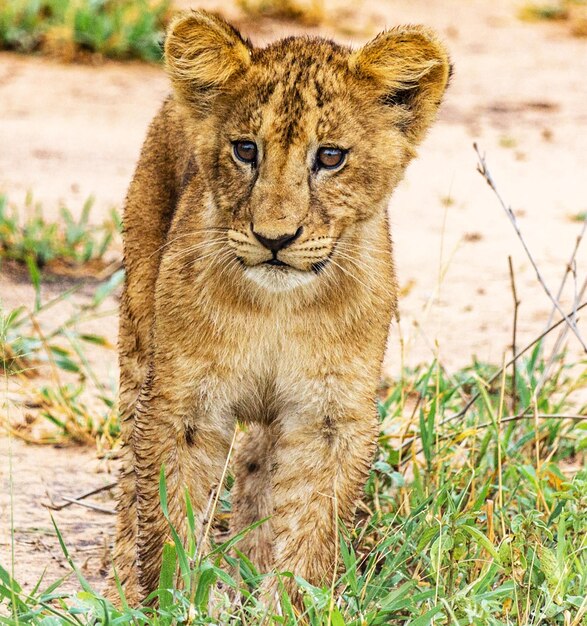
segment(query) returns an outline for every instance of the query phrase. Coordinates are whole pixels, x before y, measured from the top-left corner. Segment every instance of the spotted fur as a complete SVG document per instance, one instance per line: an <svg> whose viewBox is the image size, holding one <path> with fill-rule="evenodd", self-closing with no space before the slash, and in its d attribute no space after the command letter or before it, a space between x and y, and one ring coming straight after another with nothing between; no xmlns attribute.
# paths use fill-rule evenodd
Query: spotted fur
<svg viewBox="0 0 587 626"><path fill-rule="evenodd" d="M237 454L233 520L235 532L266 516L269 520L247 535L240 546L263 569L291 570L319 585L335 572L336 517L349 524L373 455L377 431L375 396L389 323L396 309L396 287L386 206L436 111L449 78L447 52L430 31L417 26L386 31L357 51L320 38L295 37L256 49L229 24L203 11L179 16L170 27L166 43L166 65L174 90L151 125L126 202L124 228L126 280L120 314L120 406L125 457L120 483L118 530L114 562L130 601L140 601L157 586L162 548L170 533L158 497L159 472L165 466L171 523L186 538L184 489L188 490L198 523L203 525L211 493L217 486L238 419L250 426ZM335 171L320 168L315 156L322 145L346 150L344 165ZM254 141L259 149L256 166L235 159L234 141ZM256 234L271 239L298 234L291 244L275 253L264 247Z"/></svg>

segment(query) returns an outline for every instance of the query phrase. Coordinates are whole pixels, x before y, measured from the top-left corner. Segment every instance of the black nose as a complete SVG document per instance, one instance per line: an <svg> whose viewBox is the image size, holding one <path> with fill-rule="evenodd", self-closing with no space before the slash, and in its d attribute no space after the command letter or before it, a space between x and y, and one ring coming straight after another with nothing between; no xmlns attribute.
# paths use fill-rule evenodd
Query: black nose
<svg viewBox="0 0 587 626"><path fill-rule="evenodd" d="M287 234L277 238L268 238L261 235L254 231L253 225L251 224L252 231L257 240L265 247L274 253L275 253L291 244L302 234L303 228L301 225L294 234Z"/></svg>

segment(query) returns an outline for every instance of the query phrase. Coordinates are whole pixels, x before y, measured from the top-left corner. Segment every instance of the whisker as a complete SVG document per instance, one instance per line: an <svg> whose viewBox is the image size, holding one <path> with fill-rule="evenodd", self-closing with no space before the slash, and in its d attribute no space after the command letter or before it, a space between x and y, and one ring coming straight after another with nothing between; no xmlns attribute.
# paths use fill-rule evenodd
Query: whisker
<svg viewBox="0 0 587 626"><path fill-rule="evenodd" d="M337 243L337 247L343 247L348 249L349 251L354 250L361 252L369 251L378 252L389 254L391 250L375 246L370 246L367 244L357 244L344 240L339 240Z"/></svg>
<svg viewBox="0 0 587 626"><path fill-rule="evenodd" d="M178 240L185 237L192 236L198 232L202 230L207 230L205 229L197 229L197 230L186 233L181 234L166 242L149 255L146 259L149 259L160 251L173 243ZM211 240L206 241L213 241L217 239L221 239L224 237L218 237ZM223 229L219 229L220 231L224 233Z"/></svg>
<svg viewBox="0 0 587 626"><path fill-rule="evenodd" d="M333 244L323 244L317 245L310 241L304 243L292 246L292 249L303 251L314 250L322 250L331 248Z"/></svg>
<svg viewBox="0 0 587 626"><path fill-rule="evenodd" d="M180 249L166 256L166 259L173 259L183 255L187 253L191 253L200 250L214 247L223 243L223 240L217 240L211 241L197 243Z"/></svg>
<svg viewBox="0 0 587 626"><path fill-rule="evenodd" d="M235 256L233 256L228 258L216 279L219 283L226 270L228 269L227 279L230 275L232 270L239 267L239 264Z"/></svg>
<svg viewBox="0 0 587 626"><path fill-rule="evenodd" d="M233 239L229 238L228 240L239 245L247 245L254 248L260 248L259 244L256 244L252 242L248 241L242 241L237 239Z"/></svg>
<svg viewBox="0 0 587 626"><path fill-rule="evenodd" d="M232 251L225 249L226 250L221 250L213 252L209 254L202 258L202 259L211 257L205 267L200 271L205 271L210 268L214 264L219 263L225 259L230 259L232 255ZM196 259L197 262L201 259Z"/></svg>
<svg viewBox="0 0 587 626"><path fill-rule="evenodd" d="M308 249L304 249L292 248L291 250L287 249L286 251L295 254L297 253L302 254L306 257L310 258L311 256L324 257L326 252L331 248Z"/></svg>
<svg viewBox="0 0 587 626"><path fill-rule="evenodd" d="M224 244L225 242L221 240L215 241L209 241L204 245L203 243L197 244L190 246L179 251L173 255L168 256L166 259L167 262L176 262L176 261L191 255L199 250L207 248Z"/></svg>
<svg viewBox="0 0 587 626"><path fill-rule="evenodd" d="M330 261L333 265L337 267L343 272L352 278L358 283L364 287L368 291L372 292L372 288L367 285L346 268L345 268L341 265L331 258Z"/></svg>
<svg viewBox="0 0 587 626"><path fill-rule="evenodd" d="M211 257L215 257L220 255L222 253L227 254L231 252L230 250L217 250L206 254L202 256L198 256L195 260L195 261L199 262Z"/></svg>
<svg viewBox="0 0 587 626"><path fill-rule="evenodd" d="M342 257L354 263L358 270L362 269L366 274L370 268L367 266L360 266L354 258L341 254ZM390 289L385 288L383 284L379 282L378 289L382 289L385 294L395 298L397 296L396 292ZM346 271L344 270L349 268L342 268L344 267L337 263L331 258L330 260L342 270ZM358 278L348 271L349 275L358 280ZM364 283L362 283L365 287Z"/></svg>
<svg viewBox="0 0 587 626"><path fill-rule="evenodd" d="M358 268L368 273L371 269L369 265L362 259L358 259L338 249L334 251L333 256L339 256L342 258L346 259L352 263Z"/></svg>
<svg viewBox="0 0 587 626"><path fill-rule="evenodd" d="M304 254L296 255L297 249L296 251L292 251L292 256L294 256L298 258L302 258L303 260L307 260L311 261L316 260L321 260L327 258L327 255L317 253L315 254Z"/></svg>
<svg viewBox="0 0 587 626"><path fill-rule="evenodd" d="M236 230L233 229L233 233L231 237L232 240L241 243L249 243L252 241L251 240L248 234L242 231ZM240 238L235 236L235 234L241 235L240 236Z"/></svg>

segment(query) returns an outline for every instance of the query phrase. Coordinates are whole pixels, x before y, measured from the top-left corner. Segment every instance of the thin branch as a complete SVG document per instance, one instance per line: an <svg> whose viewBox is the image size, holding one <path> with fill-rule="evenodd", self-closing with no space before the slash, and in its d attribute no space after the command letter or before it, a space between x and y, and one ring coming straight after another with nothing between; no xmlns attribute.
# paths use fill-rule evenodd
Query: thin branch
<svg viewBox="0 0 587 626"><path fill-rule="evenodd" d="M58 505L53 503L53 499L49 493L47 494L51 502L50 504L44 504L45 507L54 510L61 510L73 504L79 504L81 500L96 494L113 489L117 484L117 482L113 482L90 490L72 498L70 497L65 497L61 498L67 503Z"/></svg>
<svg viewBox="0 0 587 626"><path fill-rule="evenodd" d="M512 336L512 356L515 356L517 351L517 332L518 312L520 301L518 298L516 289L515 278L511 256L508 257L510 280L514 306L514 310ZM512 412L516 414L517 394L517 369L515 361L512 365Z"/></svg>
<svg viewBox="0 0 587 626"><path fill-rule="evenodd" d="M541 341L546 335L564 323L564 318L557 322L548 328L531 342L528 344L509 361L502 366L485 384L489 385L496 381L503 374L504 370L511 365L526 352L537 343ZM481 397L481 393L477 391L460 411L442 420L439 425L442 426L464 416L477 400ZM404 450L407 450L417 438L417 435L402 441L400 448L400 459L399 464L402 465L410 459L403 458ZM527 413L532 408L530 404L515 416L518 419L525 419L528 417ZM577 312L587 306L587 302L584 302L576 308ZM510 416L503 419L502 421L512 421ZM423 450L421 449L415 453L418 454ZM447 438L441 436L440 440Z"/></svg>
<svg viewBox="0 0 587 626"><path fill-rule="evenodd" d="M575 335L582 347L585 353L587 353L587 346L583 340L574 322L566 315L546 284L534 259L527 246L514 213L510 207L506 205L497 188L491 174L488 170L484 155L482 156L476 143L473 144L478 156L479 162L477 169L484 178L493 191L511 223L520 241L535 272L539 282L556 309L561 315L566 323Z"/></svg>
<svg viewBox="0 0 587 626"><path fill-rule="evenodd" d="M99 505L88 502L86 502L63 496L63 499L67 501L68 503L80 506L103 513L111 515L116 515L116 511Z"/></svg>
<svg viewBox="0 0 587 626"><path fill-rule="evenodd" d="M561 330L555 342L551 353L541 377L536 386L535 393L538 393L548 378L553 365L559 355L561 354L566 337L568 333L568 326L565 325ZM573 304L573 311L572 315L576 324L577 320L577 305L583 297L587 288L587 277L583 283L581 288L578 294L576 294Z"/></svg>
<svg viewBox="0 0 587 626"><path fill-rule="evenodd" d="M576 266L576 257L581 243L587 229L587 217L583 222L583 226L579 234L576 239L575 246L568 262L566 265L564 274L555 300L560 301L566 282L568 276ZM554 317L556 310L553 306L546 327L550 326Z"/></svg>
<svg viewBox="0 0 587 626"><path fill-rule="evenodd" d="M525 414L511 415L502 419L502 422L520 421L524 419L561 419L559 420L567 419L577 421L587 421L587 415L575 414L542 414ZM492 424L489 422L477 426L477 428L487 427Z"/></svg>

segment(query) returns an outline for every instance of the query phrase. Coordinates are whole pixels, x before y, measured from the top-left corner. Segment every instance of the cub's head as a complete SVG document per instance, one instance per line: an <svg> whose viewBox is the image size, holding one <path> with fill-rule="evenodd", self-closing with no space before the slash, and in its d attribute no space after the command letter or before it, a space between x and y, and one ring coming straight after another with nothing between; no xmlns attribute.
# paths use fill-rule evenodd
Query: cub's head
<svg viewBox="0 0 587 626"><path fill-rule="evenodd" d="M166 67L174 87L175 95L194 124L190 138L198 165L209 182L213 200L209 217L210 225L226 230L227 243L249 278L276 292L314 281L328 265L339 266L360 255L365 224L383 221L389 196L434 118L449 79L450 65L446 50L430 31L417 25L383 32L358 51L322 39L301 37L281 40L263 48L255 48L227 23L203 11L181 14L170 26L165 47Z"/></svg>

